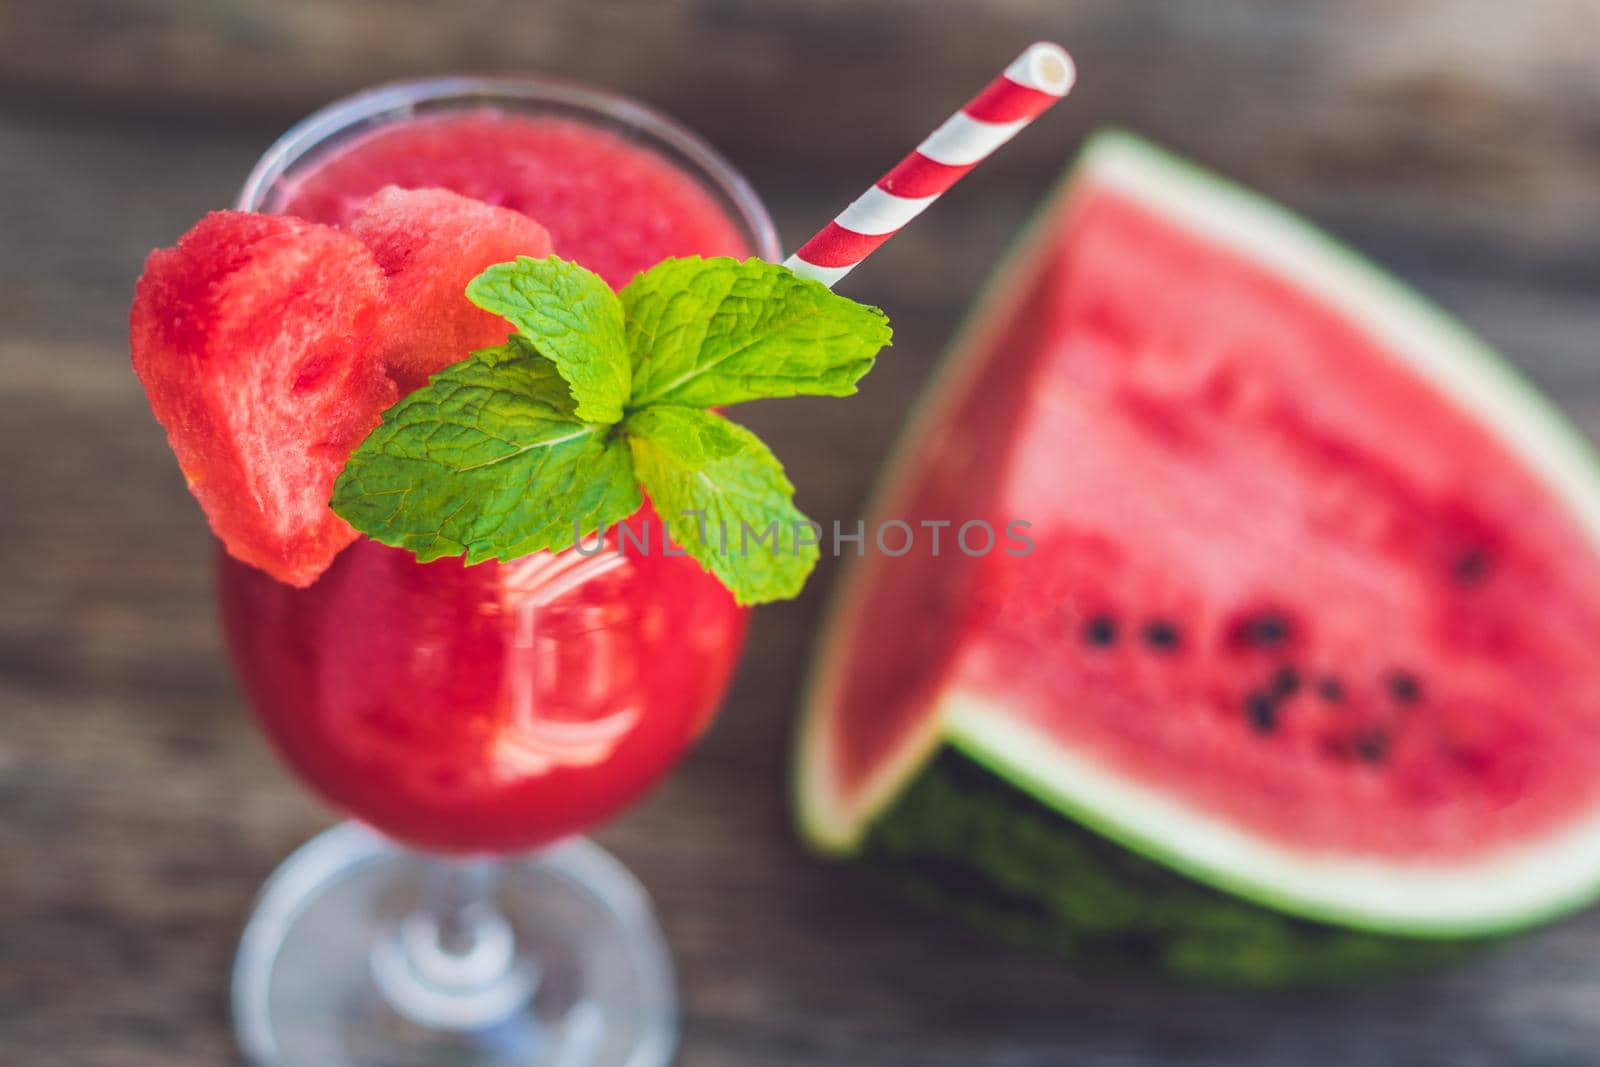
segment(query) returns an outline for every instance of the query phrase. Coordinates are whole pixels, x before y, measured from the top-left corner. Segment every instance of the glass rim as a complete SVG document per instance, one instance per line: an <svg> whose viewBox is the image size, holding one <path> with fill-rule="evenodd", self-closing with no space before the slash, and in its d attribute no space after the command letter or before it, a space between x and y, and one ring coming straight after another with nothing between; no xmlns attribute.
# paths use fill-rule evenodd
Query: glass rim
<svg viewBox="0 0 1600 1067"><path fill-rule="evenodd" d="M338 99L295 123L262 154L250 171L234 202L237 210L258 211L277 182L321 144L358 125L390 116L397 120L415 114L418 105L445 104L454 99L492 103L498 100L519 104L551 104L600 117L647 135L674 151L700 172L700 176L726 198L752 239L754 256L773 262L781 261L782 249L773 220L749 181L717 149L674 119L630 97L574 82L538 75L457 75L402 80L378 85Z"/></svg>

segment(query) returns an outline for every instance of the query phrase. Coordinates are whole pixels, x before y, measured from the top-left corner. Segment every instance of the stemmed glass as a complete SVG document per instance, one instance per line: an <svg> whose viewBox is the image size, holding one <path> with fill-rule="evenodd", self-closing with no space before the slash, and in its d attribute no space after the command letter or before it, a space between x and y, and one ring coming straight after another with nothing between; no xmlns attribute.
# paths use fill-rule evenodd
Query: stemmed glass
<svg viewBox="0 0 1600 1067"><path fill-rule="evenodd" d="M224 555L218 577L226 640L249 701L281 755L315 790L358 819L328 830L298 850L270 878L245 931L234 968L232 1002L239 1045L256 1067L666 1063L677 1044L677 1006L670 958L643 889L619 862L578 833L624 809L671 768L708 721L729 680L746 615L695 562L669 550L648 506L630 521L635 537L658 539L651 552L619 552L617 532L567 551L469 567L451 559L420 565L408 554L360 539L314 585L296 590ZM332 105L294 127L262 157L237 200L241 210L279 211L298 179L356 136L415 117L476 109L563 119L646 147L695 180L740 232L744 252L771 259L780 254L771 220L746 182L698 138L636 102L582 87L524 78L449 78L382 87Z"/></svg>

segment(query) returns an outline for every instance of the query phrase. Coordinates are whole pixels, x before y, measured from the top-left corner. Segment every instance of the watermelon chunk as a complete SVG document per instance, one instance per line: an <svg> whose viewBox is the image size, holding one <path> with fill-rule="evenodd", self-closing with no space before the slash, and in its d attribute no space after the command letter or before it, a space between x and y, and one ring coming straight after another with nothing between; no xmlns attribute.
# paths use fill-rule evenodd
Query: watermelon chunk
<svg viewBox="0 0 1600 1067"><path fill-rule="evenodd" d="M290 218L227 211L210 214L171 247L150 254L129 315L132 362L194 495L230 553L293 585L307 586L358 534L328 508L332 485L349 454L398 395L383 367L375 341L384 294L384 273L363 243L335 229Z"/></svg>
<svg viewBox="0 0 1600 1067"><path fill-rule="evenodd" d="M350 232L369 246L387 276L387 295L382 326L382 359L404 393L424 383L429 375L464 358L469 352L505 341L510 329L506 321L471 304L463 295L468 283L486 267L524 255L536 258L551 255L552 247L546 228L519 212L491 205L441 189L408 190L390 186L376 193L349 225Z"/></svg>
<svg viewBox="0 0 1600 1067"><path fill-rule="evenodd" d="M817 658L797 752L797 807L803 834L820 850L862 859L983 924L1084 959L1143 960L1169 973L1258 984L1356 975L1437 956L1453 941L1504 933L1568 912L1600 893L1600 467L1585 441L1485 346L1381 273L1274 206L1122 134L1099 137L993 285L885 475L875 520L1026 522L1031 554L981 553L933 552L926 528L910 555L869 554L843 586Z"/></svg>

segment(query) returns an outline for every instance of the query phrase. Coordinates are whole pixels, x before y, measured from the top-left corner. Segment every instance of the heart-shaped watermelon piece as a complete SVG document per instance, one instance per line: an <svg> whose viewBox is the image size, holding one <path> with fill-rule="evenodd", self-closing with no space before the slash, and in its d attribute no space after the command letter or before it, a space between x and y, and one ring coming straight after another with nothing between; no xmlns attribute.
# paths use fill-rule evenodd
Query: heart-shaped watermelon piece
<svg viewBox="0 0 1600 1067"><path fill-rule="evenodd" d="M327 507L333 483L351 452L399 395L380 358L377 334L385 292L385 275L367 247L346 232L292 218L229 211L210 214L171 247L152 252L138 284L129 320L132 362L195 497L230 554L294 585L308 585L358 533Z"/></svg>
<svg viewBox="0 0 1600 1067"><path fill-rule="evenodd" d="M382 359L404 393L425 383L428 376L465 357L471 351L504 342L510 330L505 320L473 305L463 296L468 283L488 266L523 256L541 258L552 254L551 239L543 226L517 211L491 205L442 189L409 190L390 186L377 192L350 224L350 232L369 247L387 278L387 297L380 327Z"/></svg>

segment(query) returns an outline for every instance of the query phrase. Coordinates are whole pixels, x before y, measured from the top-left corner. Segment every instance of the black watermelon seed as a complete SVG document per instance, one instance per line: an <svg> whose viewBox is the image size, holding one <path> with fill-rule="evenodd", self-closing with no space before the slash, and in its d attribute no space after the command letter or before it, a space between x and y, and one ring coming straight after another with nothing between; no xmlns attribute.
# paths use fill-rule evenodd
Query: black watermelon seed
<svg viewBox="0 0 1600 1067"><path fill-rule="evenodd" d="M1366 763L1373 764L1381 763L1387 758L1389 747L1389 736L1382 730L1374 729L1362 733L1354 739L1353 751L1357 758Z"/></svg>
<svg viewBox="0 0 1600 1067"><path fill-rule="evenodd" d="M1327 676L1317 680L1316 689L1320 698L1330 703L1338 703L1343 701L1345 694L1344 685L1337 677Z"/></svg>
<svg viewBox="0 0 1600 1067"><path fill-rule="evenodd" d="M1387 677L1387 686L1392 697L1399 703L1408 704L1416 703L1420 699L1421 691L1420 684L1415 676L1405 671L1394 671Z"/></svg>
<svg viewBox="0 0 1600 1067"><path fill-rule="evenodd" d="M1243 627L1242 636L1245 643L1258 647L1271 647L1282 643L1288 638L1290 631L1289 621L1281 615L1274 613L1265 613L1246 620Z"/></svg>
<svg viewBox="0 0 1600 1067"><path fill-rule="evenodd" d="M1300 675L1293 667L1285 666L1279 668L1272 679L1271 690L1274 696L1280 699L1291 697L1299 690L1301 683Z"/></svg>
<svg viewBox="0 0 1600 1067"><path fill-rule="evenodd" d="M1092 646L1105 647L1113 645L1117 637L1117 626L1115 620L1108 616L1095 616L1086 621L1082 630L1082 638L1085 643Z"/></svg>
<svg viewBox="0 0 1600 1067"><path fill-rule="evenodd" d="M1452 566L1452 575L1457 582L1466 585L1475 584L1487 576L1490 565L1490 557L1486 551L1479 549L1472 549L1461 555Z"/></svg>
<svg viewBox="0 0 1600 1067"><path fill-rule="evenodd" d="M1278 708L1275 700L1269 692L1255 691L1246 696L1244 706L1245 713L1252 730L1258 733L1265 734L1273 732L1278 724Z"/></svg>
<svg viewBox="0 0 1600 1067"><path fill-rule="evenodd" d="M1143 630L1143 637L1147 645L1153 649L1164 652L1175 650L1180 642L1180 632L1177 626L1170 621L1157 619L1146 623Z"/></svg>

